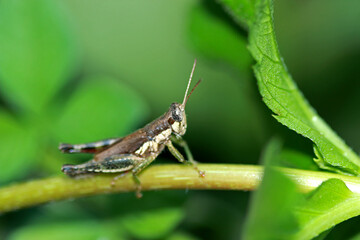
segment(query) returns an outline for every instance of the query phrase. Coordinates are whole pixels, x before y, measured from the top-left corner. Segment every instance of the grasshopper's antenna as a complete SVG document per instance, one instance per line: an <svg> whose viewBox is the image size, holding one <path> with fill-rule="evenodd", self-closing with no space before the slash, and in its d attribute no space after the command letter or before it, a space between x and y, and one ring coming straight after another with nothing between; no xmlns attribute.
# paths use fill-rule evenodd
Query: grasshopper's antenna
<svg viewBox="0 0 360 240"><path fill-rule="evenodd" d="M196 67L197 59L195 59L194 62L190 76L186 90L183 101L182 105L185 106L187 99L187 95L189 88L191 84L191 82L195 68Z"/></svg>
<svg viewBox="0 0 360 240"><path fill-rule="evenodd" d="M185 107L185 106L189 98L195 89L200 83L202 80L203 79L199 79L199 80L192 89L188 96L187 97L186 96L185 103L183 103L184 109Z"/></svg>

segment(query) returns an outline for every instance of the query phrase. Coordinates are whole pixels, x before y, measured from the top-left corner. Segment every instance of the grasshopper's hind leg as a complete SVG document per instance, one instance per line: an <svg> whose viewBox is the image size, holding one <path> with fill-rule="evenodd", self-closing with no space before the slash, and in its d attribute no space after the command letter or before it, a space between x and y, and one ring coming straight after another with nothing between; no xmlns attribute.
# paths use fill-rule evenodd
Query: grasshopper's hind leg
<svg viewBox="0 0 360 240"><path fill-rule="evenodd" d="M137 161L142 159L132 154L121 154L119 155L115 155L105 159L104 161L99 161L91 160L85 163L77 165L71 165L69 164L63 165L62 170L64 173L72 177L84 174L95 173L110 173L125 172L130 170L137 165Z"/></svg>
<svg viewBox="0 0 360 240"><path fill-rule="evenodd" d="M147 161L142 158L132 154L121 154L117 155L114 155L104 159L104 161L97 161L91 160L83 164L75 165L71 165L67 164L62 166L62 171L69 176L74 177L85 174L94 173L122 173L115 177L111 183L112 186L114 186L116 180L126 175L130 170L134 169L132 172L134 181L136 185L136 195L139 199L141 196L141 185L140 181L136 175L138 173L145 167L144 164L152 162L155 158L150 161L151 162Z"/></svg>
<svg viewBox="0 0 360 240"><path fill-rule="evenodd" d="M205 177L205 171L200 170L197 166L197 162L195 161L187 144L185 140L183 140L180 136L178 137L172 137L171 140L166 143L167 148L168 148L171 153L176 159L182 163L189 165L190 165L198 172L200 177ZM184 148L188 160L185 160L185 159L181 153L176 149L172 143L173 142Z"/></svg>
<svg viewBox="0 0 360 240"><path fill-rule="evenodd" d="M94 167L93 166L97 163L93 160L91 160L87 162L82 164L74 165L70 164L66 164L62 166L61 171L65 173L67 175L71 177L76 177L91 173L91 172L87 170Z"/></svg>

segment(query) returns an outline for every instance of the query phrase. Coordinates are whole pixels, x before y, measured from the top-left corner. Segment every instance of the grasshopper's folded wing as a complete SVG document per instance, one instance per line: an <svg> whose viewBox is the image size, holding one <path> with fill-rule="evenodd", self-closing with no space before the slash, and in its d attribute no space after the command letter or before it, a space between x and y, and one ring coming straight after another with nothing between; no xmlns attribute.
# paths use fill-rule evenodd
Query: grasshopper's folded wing
<svg viewBox="0 0 360 240"><path fill-rule="evenodd" d="M100 152L110 147L114 144L120 141L121 141L122 138L113 138L109 139L106 139L101 141L89 143L81 144L74 144L61 143L59 146L59 150L64 153L88 153L95 154Z"/></svg>

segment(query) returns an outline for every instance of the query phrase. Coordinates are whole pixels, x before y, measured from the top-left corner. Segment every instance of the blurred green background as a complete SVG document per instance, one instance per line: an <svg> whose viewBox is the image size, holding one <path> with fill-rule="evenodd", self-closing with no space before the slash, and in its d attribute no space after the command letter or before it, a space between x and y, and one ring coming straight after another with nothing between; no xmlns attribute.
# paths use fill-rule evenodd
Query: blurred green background
<svg viewBox="0 0 360 240"><path fill-rule="evenodd" d="M166 111L171 103L181 101L194 59L199 59L194 78L204 80L191 97L187 105L188 129L185 136L196 159L204 163L224 163L257 164L265 144L274 134L283 139L287 156L300 152L312 156L312 143L277 123L261 100L251 68L253 61L246 48L246 29L239 28L216 2L187 0L179 1L152 0L125 1L65 0L61 1L41 0L1 0L0 5L0 186L16 182L62 174L60 170L62 164L84 161L91 156L64 156L57 152L58 142L79 143L125 135L153 120ZM72 239L239 239L246 216L250 193L244 192L216 191L179 191L146 192L141 200L136 199L133 193L99 196L54 203L0 215L0 239ZM301 1L279 0L275 2L275 28L280 50L291 73L306 97L319 113L347 142L356 152L360 152L360 107L360 72L357 68L360 64L360 2L355 0L343 2L332 0ZM354 230L349 227L359 222L358 217L339 225L328 237L351 236ZM176 161L167 151L154 164Z"/></svg>

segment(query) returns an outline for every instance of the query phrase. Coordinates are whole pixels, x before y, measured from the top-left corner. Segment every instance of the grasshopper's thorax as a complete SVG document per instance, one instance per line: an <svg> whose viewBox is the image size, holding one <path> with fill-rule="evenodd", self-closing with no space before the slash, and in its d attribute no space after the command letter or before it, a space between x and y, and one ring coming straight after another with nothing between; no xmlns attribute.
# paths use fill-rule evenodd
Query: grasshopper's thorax
<svg viewBox="0 0 360 240"><path fill-rule="evenodd" d="M169 141L171 134L180 135L184 135L187 127L186 120L185 112L182 104L176 103L171 104L169 109L166 113L143 128L141 131L146 133L147 137L147 141L143 142L141 146L135 151L135 154L142 156L152 155L155 154L159 154L162 150L167 141Z"/></svg>
<svg viewBox="0 0 360 240"><path fill-rule="evenodd" d="M187 124L185 110L183 104L176 103L172 103L169 110L169 117L168 121L171 127L171 129L174 134L183 135L185 134L187 128Z"/></svg>

